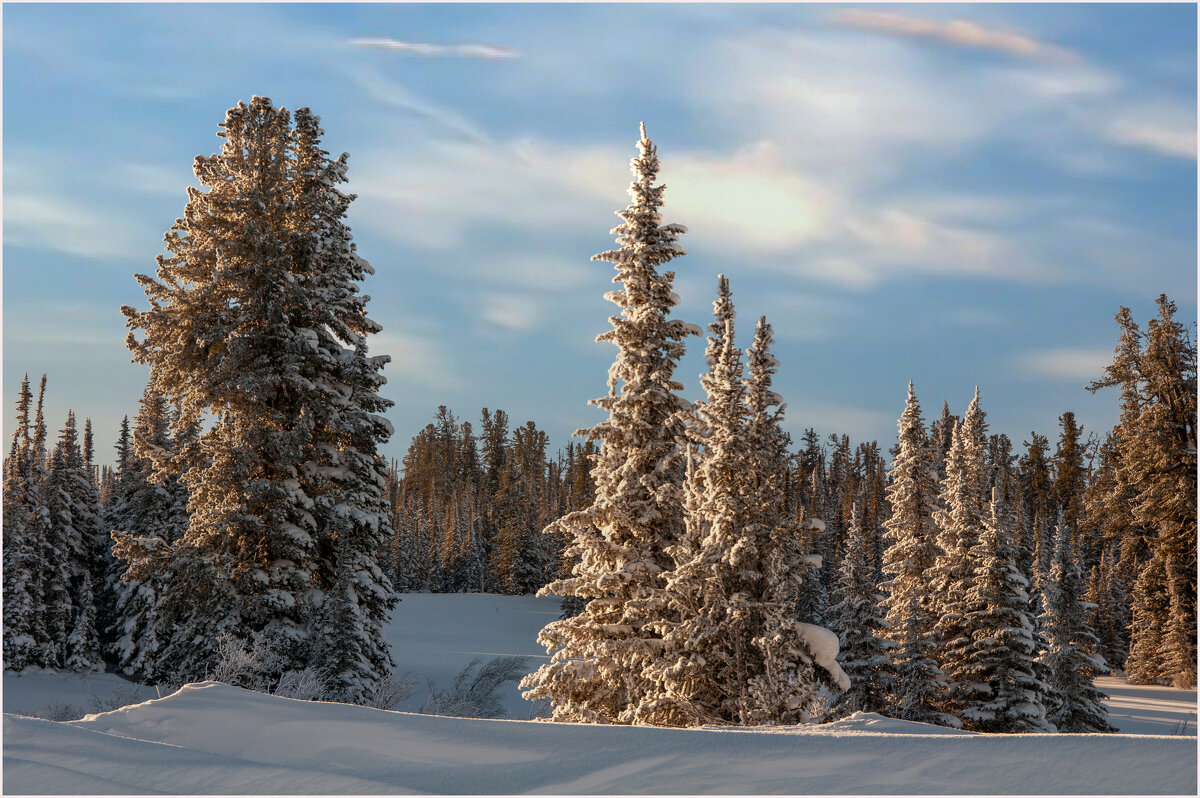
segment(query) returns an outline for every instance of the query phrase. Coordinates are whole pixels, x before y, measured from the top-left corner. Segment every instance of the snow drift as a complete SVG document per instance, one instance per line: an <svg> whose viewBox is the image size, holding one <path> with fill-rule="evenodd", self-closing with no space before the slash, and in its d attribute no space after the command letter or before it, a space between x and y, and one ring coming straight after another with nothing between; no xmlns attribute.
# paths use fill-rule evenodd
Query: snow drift
<svg viewBox="0 0 1200 798"><path fill-rule="evenodd" d="M1196 793L1196 753L1194 737L1107 735L978 735L861 714L830 725L756 730L583 726L522 721L470 720L384 711L342 704L298 701L255 693L213 682L188 685L170 696L65 724L5 714L3 790L8 793L625 793Z"/></svg>

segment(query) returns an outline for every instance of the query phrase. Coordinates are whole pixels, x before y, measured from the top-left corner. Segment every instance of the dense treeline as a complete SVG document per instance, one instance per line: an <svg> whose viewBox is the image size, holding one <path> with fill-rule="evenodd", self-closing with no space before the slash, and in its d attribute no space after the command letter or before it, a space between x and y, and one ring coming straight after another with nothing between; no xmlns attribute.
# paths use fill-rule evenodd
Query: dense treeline
<svg viewBox="0 0 1200 798"><path fill-rule="evenodd" d="M114 465L97 466L91 430L70 412L52 449L43 412L45 375L35 403L27 377L18 394L16 427L4 469L4 666L115 670L150 683L175 684L203 677L233 651L246 655L237 679L257 690L317 682L324 697L370 704L384 691L392 668L381 626L403 591L558 594L565 612L539 636L552 657L522 682L530 698L548 698L556 720L670 725L796 723L810 719L828 690L834 716L861 710L989 732L1111 731L1092 678L1120 666L1134 682L1191 686L1196 680L1196 345L1166 296L1144 331L1122 307L1115 360L1089 389L1119 388L1121 419L1102 439L1064 411L1053 437L1033 432L1020 444L989 429L978 388L960 417L946 403L927 424L911 383L890 459L877 444L808 430L795 442L783 431L772 325L758 319L750 347L737 347L731 284L719 277L699 402L683 400L673 372L697 326L670 318L674 273L659 268L682 254L683 225L662 223L657 151L643 132L615 249L596 256L617 268L612 328L598 337L618 347L607 395L593 401L608 417L557 452L533 420L513 427L505 411L483 409L477 427L443 407L390 468L376 450L392 433L379 392L385 358L367 356L367 337L377 330L357 286L370 267L356 254L343 218L352 196L339 192L347 162L321 150L319 120L304 108L292 115L259 97L227 113L221 153L196 160L202 186L172 229L156 277L138 276L151 301L148 311L127 308L130 350L152 373L135 416L122 421Z"/></svg>
<svg viewBox="0 0 1200 798"><path fill-rule="evenodd" d="M443 405L434 420L414 438L401 465L394 461L389 469L387 493L391 501L393 538L388 557L393 583L400 591L531 593L562 573L564 540L540 532L557 518L590 502L592 494L588 457L595 453L595 445L570 443L552 459L548 454L549 438L530 421L510 431L506 411L482 411L478 438L470 422L461 422Z"/></svg>

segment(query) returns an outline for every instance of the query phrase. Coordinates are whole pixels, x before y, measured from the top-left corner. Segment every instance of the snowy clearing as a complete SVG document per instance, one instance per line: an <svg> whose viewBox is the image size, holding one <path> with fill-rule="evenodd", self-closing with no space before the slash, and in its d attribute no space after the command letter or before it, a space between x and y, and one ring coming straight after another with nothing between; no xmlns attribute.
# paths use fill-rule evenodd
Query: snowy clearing
<svg viewBox="0 0 1200 798"><path fill-rule="evenodd" d="M1143 734L1172 735L1181 733L1193 736L1197 736L1197 689L1184 690L1167 687L1132 685L1122 678L1100 677L1095 682L1098 689L1110 697L1106 702L1112 724L1123 734Z"/></svg>
<svg viewBox="0 0 1200 798"><path fill-rule="evenodd" d="M520 721L467 720L382 711L348 705L295 701L208 682L187 686L171 696L69 723L5 716L4 792L243 793L940 793L1195 793L1196 786L1194 738L1114 735L980 735L956 733L870 716L860 716L832 726L771 731L701 730L581 726Z"/></svg>
<svg viewBox="0 0 1200 798"><path fill-rule="evenodd" d="M628 728L447 718L266 696L211 682L190 685L172 695L66 724L24 717L55 704L72 704L82 712L94 712L95 702L131 695L133 686L110 673L80 677L51 672L4 673L4 791L10 793L562 793L898 793L1194 794L1196 790L1196 737L1174 735L1182 719L1189 719L1188 734L1195 735L1196 692L1132 686L1117 678L1098 681L1111 696L1112 721L1125 735L978 735L864 714L823 726L766 730ZM444 688L475 656L530 655L530 670L545 656L535 640L538 629L559 614L557 599L470 594L407 594L387 629L399 671L417 676L422 689L399 708L417 710L428 696L427 679ZM511 718L527 718L531 707L509 683L502 701ZM138 686L136 699L154 699L155 689Z"/></svg>

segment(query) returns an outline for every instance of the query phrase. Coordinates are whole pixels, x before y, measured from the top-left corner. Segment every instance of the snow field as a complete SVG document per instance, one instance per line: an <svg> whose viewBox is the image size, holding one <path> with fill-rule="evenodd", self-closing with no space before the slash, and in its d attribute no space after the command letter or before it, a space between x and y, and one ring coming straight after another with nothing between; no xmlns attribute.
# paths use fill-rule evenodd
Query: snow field
<svg viewBox="0 0 1200 798"><path fill-rule="evenodd" d="M1099 679L1120 735L980 735L864 714L822 726L743 730L707 728L698 730L581 726L526 722L532 704L521 699L515 684L506 684L503 704L513 721L457 719L413 714L428 698L427 679L444 688L476 656L530 655L530 671L546 656L535 637L542 626L559 615L558 599L477 594L405 594L387 629L398 671L416 676L420 690L393 712L333 703L304 702L258 694L211 682L189 685L172 695L66 724L20 716L63 702L91 713L94 700L130 694L131 685L113 674L78 676L46 671L4 675L4 791L11 793L247 793L251 794L498 793L862 793L1196 794L1196 691L1132 686L1119 679ZM155 689L139 685L137 698L154 699ZM1174 736L1180 720L1189 718L1188 736Z"/></svg>
<svg viewBox="0 0 1200 798"><path fill-rule="evenodd" d="M1196 793L1195 739L1182 737L1107 735L981 735L957 733L862 714L835 725L771 730L688 730L458 719L383 711L343 704L295 701L208 682L189 685L169 697L66 723L5 716L5 792L304 793L646 793L1029 794Z"/></svg>

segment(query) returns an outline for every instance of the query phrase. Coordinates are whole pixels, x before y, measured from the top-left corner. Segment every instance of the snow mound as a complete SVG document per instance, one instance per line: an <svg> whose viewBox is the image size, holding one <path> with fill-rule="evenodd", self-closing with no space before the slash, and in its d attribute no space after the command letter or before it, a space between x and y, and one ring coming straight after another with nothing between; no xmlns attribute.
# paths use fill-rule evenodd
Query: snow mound
<svg viewBox="0 0 1200 798"><path fill-rule="evenodd" d="M453 793L867 793L1196 793L1195 739L1186 737L1109 735L966 735L861 713L827 726L764 730L684 730L450 718L399 713L341 704L300 701L250 692L214 682L190 684L169 696L64 724L9 715L4 720L4 791L10 793Z"/></svg>
<svg viewBox="0 0 1200 798"><path fill-rule="evenodd" d="M874 713L868 713L860 711L837 721L811 728L851 733L866 732L882 734L960 735L971 735L971 732L934 725L890 718Z"/></svg>

